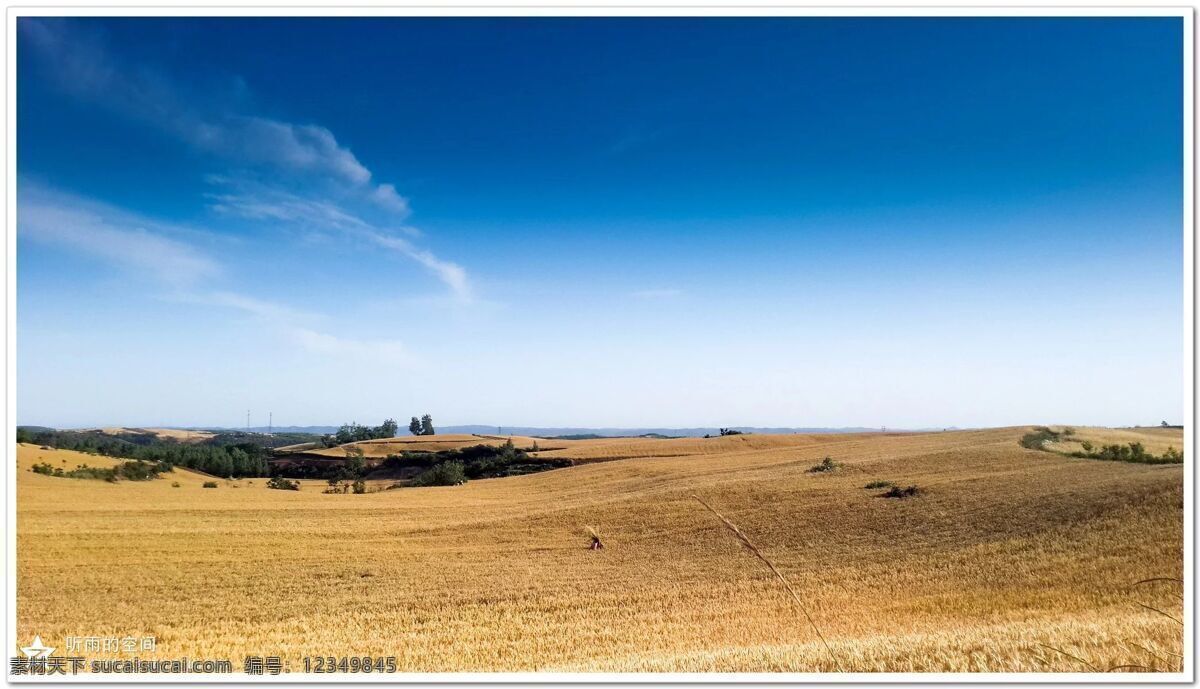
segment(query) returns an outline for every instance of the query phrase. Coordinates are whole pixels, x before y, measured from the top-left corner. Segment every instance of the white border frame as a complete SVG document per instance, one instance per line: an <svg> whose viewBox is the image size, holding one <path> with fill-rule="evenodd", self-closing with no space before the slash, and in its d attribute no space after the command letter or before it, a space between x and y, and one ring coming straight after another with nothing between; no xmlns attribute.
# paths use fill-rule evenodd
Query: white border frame
<svg viewBox="0 0 1200 689"><path fill-rule="evenodd" d="M1184 673L565 673L543 672L457 673L414 673L339 675L293 673L275 676L221 675L79 675L66 677L8 676L7 658L4 671L8 683L242 683L344 683L475 684L559 684L582 683L641 684L676 683L922 683L1193 683L1195 653L1193 592L1195 451L1192 439L1195 410L1194 237L1194 10L1190 7L1102 7L1071 5L1054 7L918 6L894 4L899 0L883 0L878 7L803 7L765 3L752 6L691 5L679 0L661 0L653 5L621 5L619 0L594 4L516 5L500 0L477 0L473 4L331 7L289 5L286 0L271 0L256 6L171 6L134 2L119 6L103 6L100 0L86 0L75 6L7 5L4 55L6 67L5 265L6 379L4 450L6 465L5 518L6 595L4 603L8 649L16 648L16 464L15 459L16 385L16 19L25 16L334 17L377 16L512 17L595 17L618 16L641 17L740 16L773 17L1180 17L1183 24L1183 152L1184 368L1185 374L1184 421Z"/></svg>

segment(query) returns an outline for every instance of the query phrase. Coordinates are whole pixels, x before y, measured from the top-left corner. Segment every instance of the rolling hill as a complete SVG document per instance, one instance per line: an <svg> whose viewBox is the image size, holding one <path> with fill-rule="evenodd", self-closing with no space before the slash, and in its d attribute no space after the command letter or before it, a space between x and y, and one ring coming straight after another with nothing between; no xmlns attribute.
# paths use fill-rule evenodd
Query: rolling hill
<svg viewBox="0 0 1200 689"><path fill-rule="evenodd" d="M50 646L87 629L158 637L156 655L239 659L248 654L277 654L297 666L301 657L344 649L357 655L394 656L405 671L632 671L1061 672L1127 666L1169 670L1183 640L1178 624L1141 604L1179 616L1172 578L1183 576L1183 468L1071 458L1019 446L1025 427L937 433L752 436L708 439L574 441L543 452L580 461L570 468L441 488L412 488L357 495L322 495L322 482L304 482L301 491L269 491L262 480L222 482L219 488L171 487L171 479L111 484L18 472L18 637L42 636ZM692 496L701 497L740 528L789 582L829 645L827 650L778 579ZM915 497L893 500L863 486L883 481L920 488ZM590 551L587 527L597 529L607 547ZM827 456L837 465L831 472L810 471ZM22 448L53 462L61 452Z"/></svg>

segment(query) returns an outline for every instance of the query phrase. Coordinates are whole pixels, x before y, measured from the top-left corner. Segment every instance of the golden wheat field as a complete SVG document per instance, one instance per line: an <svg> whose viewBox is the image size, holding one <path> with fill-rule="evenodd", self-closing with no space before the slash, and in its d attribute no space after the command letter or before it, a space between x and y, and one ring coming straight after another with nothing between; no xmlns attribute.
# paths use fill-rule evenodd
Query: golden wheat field
<svg viewBox="0 0 1200 689"><path fill-rule="evenodd" d="M297 492L268 490L263 479L220 482L216 490L201 487L206 477L180 470L154 481L111 483L37 475L26 470L36 461L71 468L96 457L29 446L18 447L18 636L60 647L67 636L156 636L155 656L241 660L247 655L279 655L297 671L304 656L395 656L401 671L845 671L849 672L1179 670L1182 637L1180 589L1174 581L1135 582L1182 576L1183 468L1074 459L1017 445L1026 427L935 433L766 436L665 440L541 441L545 455L581 459L576 467L451 487L401 489L358 495L325 495L316 481ZM692 495L699 496L740 528L796 591L804 611L770 570ZM920 487L915 498L889 499L863 486L876 479ZM1183 448L1181 431L1152 430L1147 433ZM827 455L842 465L829 473L807 471ZM607 547L590 551L587 527L597 530Z"/></svg>

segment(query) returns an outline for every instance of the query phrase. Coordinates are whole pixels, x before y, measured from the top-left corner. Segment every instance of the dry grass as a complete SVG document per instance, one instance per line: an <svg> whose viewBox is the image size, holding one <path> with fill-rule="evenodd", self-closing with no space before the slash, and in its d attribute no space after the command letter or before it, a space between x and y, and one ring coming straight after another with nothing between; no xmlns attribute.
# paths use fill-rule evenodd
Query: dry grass
<svg viewBox="0 0 1200 689"><path fill-rule="evenodd" d="M59 646L67 635L156 635L158 656L241 659L245 654L282 655L296 669L302 655L395 655L402 671L488 670L834 671L834 661L781 583L690 496L704 495L751 540L798 596L846 671L1080 671L1088 668L1048 645L1103 669L1124 665L1172 670L1181 642L1179 601L1166 583L1131 586L1142 579L1182 576L1182 467L1084 461L1021 449L1017 443L1025 428L929 434L748 437L744 439L564 441L564 452L604 459L635 452L643 457L450 487L396 490L362 495L323 495L318 481L297 492L268 490L264 480L224 482L219 490L202 490L196 482L171 489L180 472L157 481L113 484L18 473L18 635ZM922 487L919 497L883 501L862 488L865 479L879 476ZM846 469L818 476L804 471L828 454ZM605 549L588 550L584 524L603 534ZM31 464L39 449L23 447L17 461Z"/></svg>
<svg viewBox="0 0 1200 689"><path fill-rule="evenodd" d="M1136 442L1141 443L1149 454L1162 455L1171 446L1180 452L1183 448L1183 429L1167 428L1124 428L1068 427L1074 430L1073 434L1062 437L1059 441L1046 443L1045 448L1058 452L1069 453L1083 450L1082 442L1088 442L1097 450L1105 445L1125 445ZM1052 430L1061 431L1064 427L1056 426Z"/></svg>
<svg viewBox="0 0 1200 689"><path fill-rule="evenodd" d="M843 443L856 441L866 437L899 437L907 434L825 434L757 435L748 434L706 438L657 439L653 438L605 438L589 440L539 440L539 446L543 449L536 456L550 458L570 458L580 464L592 462L634 458L720 455L725 456L742 453L785 448L792 449L807 447L836 447Z"/></svg>
<svg viewBox="0 0 1200 689"><path fill-rule="evenodd" d="M714 514L739 541L760 560L765 564L786 589L828 653L838 671L842 671L842 666L810 614L807 607L791 585L779 570L741 530L713 507L698 496L693 496L697 501Z"/></svg>
<svg viewBox="0 0 1200 689"><path fill-rule="evenodd" d="M200 442L214 436L212 432L204 431L158 428L106 427L108 428L93 429L110 435L131 434L140 434L149 433L163 439L171 439L181 442Z"/></svg>
<svg viewBox="0 0 1200 689"><path fill-rule="evenodd" d="M34 485L53 487L65 480L75 482L81 479L68 479L34 474L30 471L34 464L47 463L54 467L61 467L65 472L85 466L100 468L113 468L129 460L67 450L43 449L36 445L21 443L17 448L18 484L30 483ZM176 467L172 472L162 474L156 485L178 482L182 485L199 485L212 478L204 473ZM94 480L85 480L90 484ZM232 484L237 482L226 482Z"/></svg>

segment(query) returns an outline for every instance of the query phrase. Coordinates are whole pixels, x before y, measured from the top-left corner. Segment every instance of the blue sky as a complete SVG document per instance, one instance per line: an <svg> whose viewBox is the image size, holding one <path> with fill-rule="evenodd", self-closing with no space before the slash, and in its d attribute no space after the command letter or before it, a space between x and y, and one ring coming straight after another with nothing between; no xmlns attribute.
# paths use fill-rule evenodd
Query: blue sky
<svg viewBox="0 0 1200 689"><path fill-rule="evenodd" d="M18 22L18 422L51 425L241 425L249 408L256 424L332 424L430 413L442 424L633 426L757 425L930 427L1057 423L1121 425L1183 420L1182 20L1176 18L644 19L22 19Z"/></svg>

